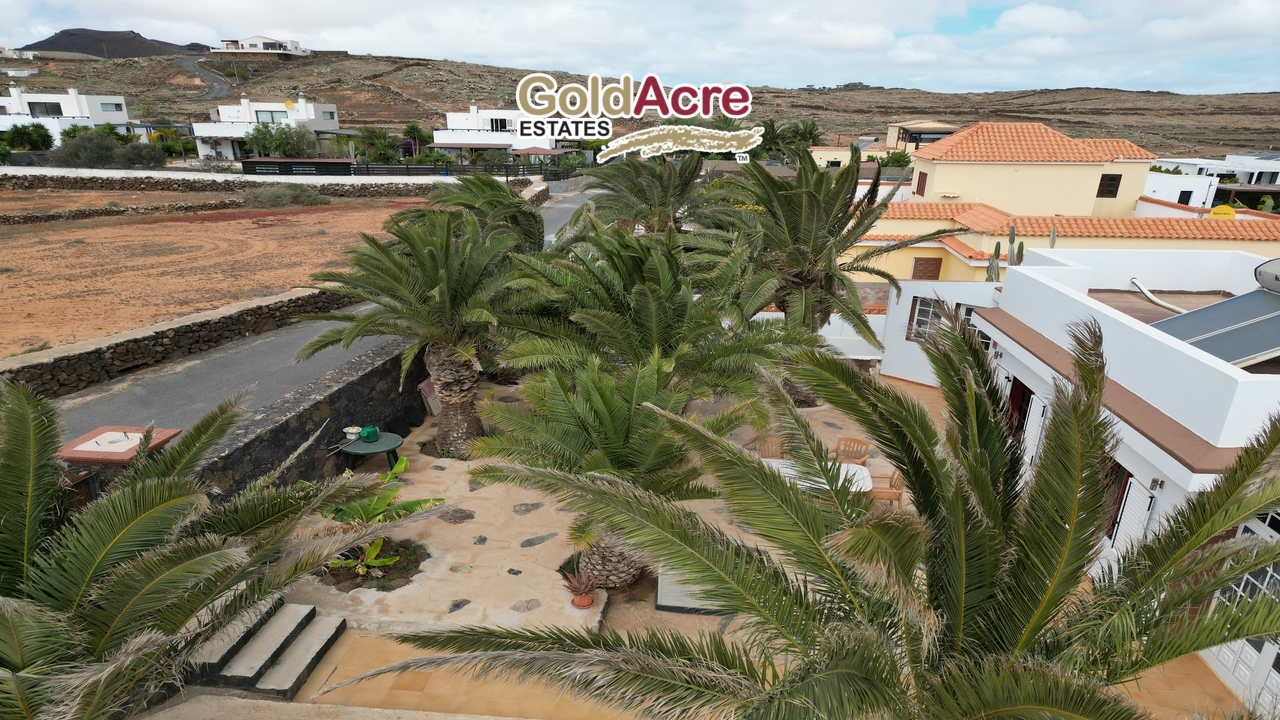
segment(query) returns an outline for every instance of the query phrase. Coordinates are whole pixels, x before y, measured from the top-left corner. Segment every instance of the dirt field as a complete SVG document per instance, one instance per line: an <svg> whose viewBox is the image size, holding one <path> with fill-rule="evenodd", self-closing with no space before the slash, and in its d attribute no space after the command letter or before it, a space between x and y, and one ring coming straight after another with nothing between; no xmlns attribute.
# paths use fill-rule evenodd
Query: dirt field
<svg viewBox="0 0 1280 720"><path fill-rule="evenodd" d="M99 337L248 299L275 294L306 283L310 272L342 264L343 249L358 242L358 232L377 232L390 212L414 204L405 200L351 200L320 207L273 210L237 210L178 216L101 219L0 228L0 357L43 346L54 346ZM159 194L145 193L148 204Z"/></svg>
<svg viewBox="0 0 1280 720"><path fill-rule="evenodd" d="M29 191L0 190L0 214L9 214L29 212L45 212L75 209L104 207L113 202L122 205L151 205L180 202L185 203L198 203L224 199L233 195L226 193L149 192L136 192L43 190Z"/></svg>

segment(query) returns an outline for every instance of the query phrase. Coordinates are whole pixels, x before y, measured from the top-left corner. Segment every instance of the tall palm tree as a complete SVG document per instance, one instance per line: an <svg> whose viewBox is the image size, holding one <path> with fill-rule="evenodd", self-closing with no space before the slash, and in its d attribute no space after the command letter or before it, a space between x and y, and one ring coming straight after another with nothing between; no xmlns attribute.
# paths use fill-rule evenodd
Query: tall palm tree
<svg viewBox="0 0 1280 720"><path fill-rule="evenodd" d="M718 201L724 199L725 193L700 187L699 180L702 170L702 157L696 153L685 153L673 159L661 155L647 160L631 157L580 172L590 178L582 189L605 191L579 208L558 234L561 241L574 238L581 233L590 231L591 218L604 225L631 228L649 233L664 232L669 229L682 230L691 225L715 225L731 214L728 204Z"/></svg>
<svg viewBox="0 0 1280 720"><path fill-rule="evenodd" d="M755 211L740 215L757 266L777 274L780 283L774 301L792 325L817 333L834 315L838 315L870 343L880 346L861 306L853 274L869 274L883 279L900 292L896 277L874 265L875 260L894 251L948 234L942 230L855 253L864 236L887 210L892 193L881 200L878 167L866 192L858 197L859 155L855 147L852 162L838 169L820 169L808 151L789 151L796 166L796 180L779 179L755 161L743 167L746 178L733 181L739 192L739 201Z"/></svg>
<svg viewBox="0 0 1280 720"><path fill-rule="evenodd" d="M784 130L784 135L790 144L798 144L806 148L823 143L825 134L812 118L797 122L789 123Z"/></svg>
<svg viewBox="0 0 1280 720"><path fill-rule="evenodd" d="M400 641L441 653L387 667L378 673L451 667L550 683L589 698L653 718L1047 718L1113 720L1150 717L1114 687L1158 665L1218 644L1280 633L1280 600L1270 595L1225 600L1216 593L1242 575L1280 562L1280 546L1249 537L1217 539L1251 516L1280 508L1280 475L1272 457L1280 446L1280 418L1272 421L1213 487L1190 498L1152 533L1091 578L1108 515L1103 482L1115 438L1102 406L1105 371L1097 325L1074 327L1074 378L1056 385L1039 461L1026 464L994 369L973 332L955 323L925 344L946 401L947 425L939 429L923 404L834 358L810 352L794 373L863 426L903 477L918 515L874 506L853 486L776 384L769 390L797 477L788 479L740 448L668 413L668 428L695 451L716 479L737 523L757 535L760 546L734 540L686 509L604 474L573 474L519 466L506 469L600 519L695 588L706 604L744 619L737 632L686 636L661 627L630 633L576 629L464 627L402 635Z"/></svg>
<svg viewBox="0 0 1280 720"><path fill-rule="evenodd" d="M623 228L597 229L588 239L572 246L563 258L516 257L524 274L535 282L518 281L537 300L523 312L504 316L503 325L522 331L528 337L511 343L502 356L510 366L528 368L579 368L597 357L616 369L660 363L659 385L701 398L723 393L742 399L757 398L758 374L762 368L775 368L788 351L820 342L813 334L786 328L782 322L725 322L732 313L731 295L715 292L696 293L693 278L682 268L680 235L669 229L663 234L635 235Z"/></svg>
<svg viewBox="0 0 1280 720"><path fill-rule="evenodd" d="M537 207L523 197L511 186L487 174L478 174L459 176L457 184L438 184L431 189L426 207L400 211L392 215L385 227L389 228L398 224L416 224L431 214L442 211L463 211L473 215L485 236L495 232L514 233L513 245L516 252L535 253L542 250L546 240L544 219Z"/></svg>
<svg viewBox="0 0 1280 720"><path fill-rule="evenodd" d="M402 129L402 134L405 139L412 143L413 153L415 157L420 154L422 147L431 143L433 138L433 132L423 128L420 124L415 121L411 121Z"/></svg>
<svg viewBox="0 0 1280 720"><path fill-rule="evenodd" d="M551 370L523 381L519 392L526 402L523 406L489 404L481 414L498 432L472 442L471 457L488 458L575 473L609 472L666 499L683 500L715 497L715 490L698 480L703 471L690 460L687 446L667 433L662 419L644 405L651 404L668 412L681 413L689 396L661 387L662 372L657 361L632 367L619 377L607 371L595 357L574 372ZM631 585L645 566L644 560L631 551L611 532L581 513L571 527L570 538L583 550L578 566L588 571L605 588ZM471 476L486 482L519 482L499 465L489 464L474 469ZM730 411L701 420L722 433L746 421L741 411Z"/></svg>
<svg viewBox="0 0 1280 720"><path fill-rule="evenodd" d="M399 163L403 161L401 150L401 143L398 137L390 134L385 128L366 126L360 129L355 141L361 153L367 163Z"/></svg>
<svg viewBox="0 0 1280 720"><path fill-rule="evenodd" d="M482 236L475 218L469 214L437 213L414 225L393 226L389 231L394 240L385 243L368 234L361 235L365 245L347 250L349 270L315 272L311 279L324 289L377 305L368 312L341 312L312 315L310 319L342 322L344 326L327 329L300 350L298 358L302 361L331 346L346 347L363 337L396 336L411 340L402 357L402 381L421 352L442 404L436 443L440 457L465 457L467 443L482 433L482 426L474 403L481 357L495 351L498 307L494 305L507 278L512 241L509 235Z"/></svg>
<svg viewBox="0 0 1280 720"><path fill-rule="evenodd" d="M387 530L386 525L322 536L299 531L299 521L323 508L363 498L381 491L381 482L359 488L345 477L280 487L277 469L232 498L215 503L216 489L197 479L202 459L231 428L236 416L233 403L224 403L164 450L139 457L100 499L71 514L64 505L57 411L23 386L3 383L0 389L0 553L0 715L6 718L51 717L90 720L131 717L180 679L190 653L244 610L279 593L297 579L321 567L330 558Z"/></svg>

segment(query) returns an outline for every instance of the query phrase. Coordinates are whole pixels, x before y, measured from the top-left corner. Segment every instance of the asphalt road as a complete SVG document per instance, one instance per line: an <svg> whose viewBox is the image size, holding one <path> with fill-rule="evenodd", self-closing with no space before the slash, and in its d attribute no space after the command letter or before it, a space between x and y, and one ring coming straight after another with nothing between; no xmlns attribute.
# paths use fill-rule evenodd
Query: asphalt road
<svg viewBox="0 0 1280 720"><path fill-rule="evenodd" d="M178 64L185 70L196 75L203 81L213 86L199 99L214 99L226 97L230 92L230 86L224 78L203 68L199 63L200 57L196 56L184 56L178 60Z"/></svg>
<svg viewBox="0 0 1280 720"><path fill-rule="evenodd" d="M243 390L248 392L240 407L246 416L272 403L289 392L300 389L360 353L383 342L376 338L364 340L346 351L333 347L300 364L293 361L299 349L332 323L306 322L237 341L181 361L151 367L55 400L61 412L64 438L71 439L103 425L147 426L186 429L223 400ZM547 233L553 234L590 195L576 194L557 196L542 206Z"/></svg>

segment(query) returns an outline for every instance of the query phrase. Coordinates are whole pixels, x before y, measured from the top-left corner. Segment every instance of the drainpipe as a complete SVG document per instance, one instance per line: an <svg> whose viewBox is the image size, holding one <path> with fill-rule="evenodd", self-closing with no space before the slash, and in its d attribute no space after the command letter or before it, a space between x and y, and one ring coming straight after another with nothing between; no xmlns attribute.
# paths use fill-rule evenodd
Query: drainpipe
<svg viewBox="0 0 1280 720"><path fill-rule="evenodd" d="M1130 279L1130 283L1149 301L1158 306L1179 314L1186 314L1187 310L1161 300L1155 296L1135 277Z"/></svg>

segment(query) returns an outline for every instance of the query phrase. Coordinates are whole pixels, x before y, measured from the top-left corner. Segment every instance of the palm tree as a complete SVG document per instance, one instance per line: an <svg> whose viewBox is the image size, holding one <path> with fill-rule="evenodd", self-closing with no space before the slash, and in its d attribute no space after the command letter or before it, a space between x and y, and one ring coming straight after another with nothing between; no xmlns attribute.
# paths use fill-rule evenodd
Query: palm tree
<svg viewBox="0 0 1280 720"><path fill-rule="evenodd" d="M525 380L520 389L525 406L488 404L480 414L499 432L472 442L472 458L491 458L574 473L609 472L666 499L683 500L715 497L715 490L698 481L703 471L690 461L687 447L667 433L661 418L643 405L650 403L668 412L681 413L689 396L661 387L658 361L630 368L619 378L610 373L594 357L574 372L552 370ZM627 548L614 533L592 522L589 515L579 515L571 529L571 539L584 550L577 564L606 588L630 586L645 566L645 561ZM520 479L507 474L502 466L489 464L473 469L472 477L487 482L512 482ZM745 422L741 413L732 411L703 420L722 433Z"/></svg>
<svg viewBox="0 0 1280 720"><path fill-rule="evenodd" d="M399 138L390 134L385 128L368 126L360 128L356 141L367 163L399 163L403 161L401 150L401 144Z"/></svg>
<svg viewBox="0 0 1280 720"><path fill-rule="evenodd" d="M690 225L713 226L731 214L723 192L700 188L698 183L702 170L702 157L696 153L685 153L674 159L660 156L646 160L631 157L580 172L590 178L583 189L606 191L579 208L557 235L563 242L589 230L593 219L604 225L632 228L650 233L663 232L670 228L679 231Z"/></svg>
<svg viewBox="0 0 1280 720"><path fill-rule="evenodd" d="M802 121L788 124L783 133L790 144L798 144L806 148L816 145L820 145L824 140L824 133L814 120L807 119Z"/></svg>
<svg viewBox="0 0 1280 720"><path fill-rule="evenodd" d="M1280 419L1273 419L1211 488L1190 498L1150 535L1123 552L1114 565L1091 574L1108 517L1103 481L1115 438L1102 406L1105 371L1097 325L1074 326L1074 377L1056 386L1039 461L1027 465L992 364L974 334L954 320L925 344L947 404L947 426L939 429L922 403L832 357L809 352L794 373L863 426L904 479L917 514L877 507L856 490L776 384L769 391L796 475L790 481L742 449L666 412L669 430L689 445L716 479L737 523L757 535L760 546L737 541L680 506L604 473L574 474L517 465L505 470L607 524L696 589L704 603L743 618L732 635L705 632L691 638L661 627L627 634L579 629L465 627L406 634L399 640L440 654L391 665L373 674L452 667L554 684L574 693L652 718L1058 718L1112 720L1149 718L1114 686L1170 660L1223 643L1280 633L1280 600L1270 594L1220 599L1217 592L1242 575L1280 562L1280 546L1247 536L1219 539L1253 515L1280 508L1280 476L1270 458L1280 447Z"/></svg>
<svg viewBox="0 0 1280 720"><path fill-rule="evenodd" d="M858 198L859 154L855 147L852 162L838 169L820 169L808 151L790 152L797 169L795 181L778 178L755 161L742 167L747 178L733 180L740 194L740 201L755 211L740 216L757 266L777 274L780 282L774 301L792 325L817 333L834 315L838 315L870 343L881 346L864 314L852 274L865 273L884 279L899 293L901 288L895 276L873 265L875 260L894 251L948 234L942 230L852 254L877 220L887 211L892 194L879 201L879 167L866 193ZM725 254L735 249L726 245Z"/></svg>
<svg viewBox="0 0 1280 720"><path fill-rule="evenodd" d="M312 280L324 289L377 305L369 312L343 312L314 315L308 318L345 323L325 331L298 352L301 361L330 346L346 347L363 337L396 336L411 340L402 357L402 381L421 352L442 404L436 442L440 457L465 457L467 443L483 431L474 401L481 357L495 352L498 307L493 303L507 279L512 241L509 235L482 236L475 218L469 214L435 213L414 225L394 226L389 231L394 240L386 243L363 233L364 246L348 250L349 270L313 273Z"/></svg>
<svg viewBox="0 0 1280 720"><path fill-rule="evenodd" d="M529 336L509 345L502 358L512 367L575 369L598 357L613 368L633 368L656 362L660 364L659 386L702 398L725 394L746 400L757 400L758 375L762 368L775 368L788 352L820 342L813 334L786 328L782 322L725 322L734 313L733 293L695 292L694 281L681 265L681 236L671 230L661 234L635 235L623 228L604 229L597 226L595 233L570 248L564 258L516 257L523 274L536 283L518 282L535 299L520 312L507 314L502 323Z"/></svg>
<svg viewBox="0 0 1280 720"><path fill-rule="evenodd" d="M0 715L6 718L56 717L89 720L132 717L179 682L190 653L244 610L276 596L296 580L318 569L330 558L387 530L386 526L317 535L299 530L299 521L323 508L371 496L382 489L382 482L359 488L345 477L281 487L277 482L279 469L254 482L236 496L215 503L216 489L197 479L203 457L225 436L237 417L233 403L224 403L164 450L139 457L100 499L73 513L64 506L57 411L23 386L7 383L0 387L0 534Z"/></svg>
<svg viewBox="0 0 1280 720"><path fill-rule="evenodd" d="M432 187L426 207L400 211L392 215L385 225L388 229L398 224L416 224L432 214L442 211L465 211L474 216L483 234L502 232L514 234L513 247L517 252L536 253L543 249L546 237L544 219L537 207L523 197L511 186L486 174L458 176L458 184L439 184Z"/></svg>
<svg viewBox="0 0 1280 720"><path fill-rule="evenodd" d="M433 138L433 132L422 128L417 122L409 122L403 129L402 134L404 138L412 143L414 157L420 154L422 147L431 143Z"/></svg>

